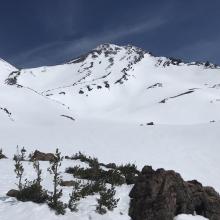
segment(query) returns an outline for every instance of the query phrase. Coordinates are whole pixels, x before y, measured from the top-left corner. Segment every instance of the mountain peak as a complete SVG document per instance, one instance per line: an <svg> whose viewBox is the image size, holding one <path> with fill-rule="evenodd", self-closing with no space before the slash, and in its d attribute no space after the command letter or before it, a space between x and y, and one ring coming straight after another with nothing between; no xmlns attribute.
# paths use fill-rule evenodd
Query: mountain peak
<svg viewBox="0 0 220 220"><path fill-rule="evenodd" d="M131 55L139 57L139 56L143 57L146 52L140 48L130 45L123 46L119 46L114 44L108 43L103 43L105 44L101 44L87 53L82 55L78 57L73 60L69 61L68 64L80 63L85 61L90 55L92 59L95 59L99 57L100 56L104 55L105 58L112 58L119 54L120 52L120 56L131 56Z"/></svg>
<svg viewBox="0 0 220 220"><path fill-rule="evenodd" d="M99 45L93 50L114 50L112 49L122 48L119 46L114 44L108 43L104 43Z"/></svg>
<svg viewBox="0 0 220 220"><path fill-rule="evenodd" d="M139 51L146 53L146 51L140 48L133 45L127 44L129 45L120 46L115 44L109 43L105 43L101 44L91 51L98 51L96 50L101 51L99 50L106 51L119 51L124 49L127 50L132 50L137 52L137 51L141 52Z"/></svg>

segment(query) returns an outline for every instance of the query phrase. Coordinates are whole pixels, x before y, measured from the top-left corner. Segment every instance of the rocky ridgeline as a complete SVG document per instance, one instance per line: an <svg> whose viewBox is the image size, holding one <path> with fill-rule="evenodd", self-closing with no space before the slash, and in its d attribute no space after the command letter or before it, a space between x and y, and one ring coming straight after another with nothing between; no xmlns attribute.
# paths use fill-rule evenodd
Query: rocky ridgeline
<svg viewBox="0 0 220 220"><path fill-rule="evenodd" d="M92 58L94 59L99 57L99 55L104 54L104 57L108 58L118 54L122 49L124 49L128 52L125 52L129 55L133 53L135 53L140 56L138 57L143 57L143 56L146 52L143 50L137 47L129 45L122 47L116 45L105 43L107 44L102 44L97 47L89 52L69 62L68 63L68 64L77 63L82 63L91 55Z"/></svg>
<svg viewBox="0 0 220 220"><path fill-rule="evenodd" d="M201 215L211 220L220 220L220 197L218 193L211 187L206 187L202 186L202 184L195 180L191 181L184 181L181 176L177 173L173 171L166 171L163 169L154 170L149 166L145 166L139 176L133 188L130 193L131 200L130 205L129 214L133 220L172 220L176 215L183 214L196 214Z"/></svg>
<svg viewBox="0 0 220 220"><path fill-rule="evenodd" d="M14 71L10 73L8 77L5 81L6 84L11 85L16 85L17 83L17 79L20 75L22 73L18 70L16 71Z"/></svg>
<svg viewBox="0 0 220 220"><path fill-rule="evenodd" d="M170 57L170 58L159 57L155 65L157 67L161 66L165 68L166 67L172 66L173 65L178 66L185 65L190 66L194 65L199 66L203 66L204 68L215 69L219 69L219 66L216 64L214 64L208 61L204 62L198 62L200 61L192 62L188 63L182 60L182 59Z"/></svg>

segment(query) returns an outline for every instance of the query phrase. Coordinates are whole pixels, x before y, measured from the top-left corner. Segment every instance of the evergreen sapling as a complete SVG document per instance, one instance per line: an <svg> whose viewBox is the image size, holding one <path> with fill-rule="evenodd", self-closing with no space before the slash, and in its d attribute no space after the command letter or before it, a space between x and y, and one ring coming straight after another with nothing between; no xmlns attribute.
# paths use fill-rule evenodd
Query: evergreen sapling
<svg viewBox="0 0 220 220"><path fill-rule="evenodd" d="M50 161L50 166L48 169L48 170L53 176L53 184L54 188L53 191L49 197L49 199L48 204L50 208L55 210L57 215L61 214L64 215L65 213L66 204L63 203L60 199L62 196L62 189L58 189L59 184L60 186L61 179L59 169L61 165L63 158L62 156L61 158L61 154L57 148L56 150L55 157L54 159Z"/></svg>
<svg viewBox="0 0 220 220"><path fill-rule="evenodd" d="M15 167L14 172L16 173L16 177L18 180L18 184L17 184L19 191L21 191L23 186L22 181L22 177L24 172L24 168L22 163L21 161L22 157L20 153L19 154L19 149L17 145L17 153L18 154L14 155Z"/></svg>
<svg viewBox="0 0 220 220"><path fill-rule="evenodd" d="M69 208L71 212L77 212L78 210L77 205L78 207L78 202L79 202L82 196L81 195L81 181L74 181L73 189L71 194L69 195L70 197L68 204L68 208Z"/></svg>
<svg viewBox="0 0 220 220"><path fill-rule="evenodd" d="M112 185L111 184L111 188L108 189L106 186L104 187L103 191L100 192L100 198L98 199L97 200L96 212L102 215L106 213L108 211L106 210L113 211L114 208L116 208L118 203L120 199L116 199L114 198L116 193L115 187Z"/></svg>

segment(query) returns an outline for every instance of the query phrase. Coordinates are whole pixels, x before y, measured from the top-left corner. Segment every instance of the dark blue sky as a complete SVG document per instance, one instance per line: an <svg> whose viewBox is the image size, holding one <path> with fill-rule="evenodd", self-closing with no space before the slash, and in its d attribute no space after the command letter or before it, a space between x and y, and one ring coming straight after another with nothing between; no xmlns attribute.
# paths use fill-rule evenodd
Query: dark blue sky
<svg viewBox="0 0 220 220"><path fill-rule="evenodd" d="M102 43L114 43L120 45L131 44L142 48L159 56L178 57L187 60L199 60L204 61L209 60L215 63L220 63L220 0L0 0L0 56L4 59L18 67L33 67L43 65L47 65L58 64L71 59L93 48Z"/></svg>

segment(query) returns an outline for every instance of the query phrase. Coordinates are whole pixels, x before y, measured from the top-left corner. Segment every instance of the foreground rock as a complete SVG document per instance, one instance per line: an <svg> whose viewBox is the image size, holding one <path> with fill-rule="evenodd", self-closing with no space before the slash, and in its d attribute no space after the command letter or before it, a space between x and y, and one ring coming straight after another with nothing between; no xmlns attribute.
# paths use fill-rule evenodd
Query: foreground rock
<svg viewBox="0 0 220 220"><path fill-rule="evenodd" d="M15 197L16 198L18 196L19 192L18 190L12 189L8 191L6 195L10 197Z"/></svg>
<svg viewBox="0 0 220 220"><path fill-rule="evenodd" d="M133 220L173 220L174 217L179 214L192 214L196 213L205 217L211 220L220 220L220 197L218 193L211 187L203 187L202 184L195 180L187 182L183 180L179 174L173 171L166 171L163 169L153 170L152 167L147 166L143 168L143 169L138 178L136 183L130 193L131 202L130 205L129 214Z"/></svg>
<svg viewBox="0 0 220 220"><path fill-rule="evenodd" d="M43 190L41 186L35 183L31 184L33 185L27 186L26 186L19 191L14 189L8 191L7 196L16 198L19 201L25 202L30 201L37 203L44 203L47 201L48 197L47 191Z"/></svg>
<svg viewBox="0 0 220 220"><path fill-rule="evenodd" d="M31 158L31 161L35 160L44 161L51 161L55 160L55 155L51 153L44 153L37 150L33 153L33 154Z"/></svg>

